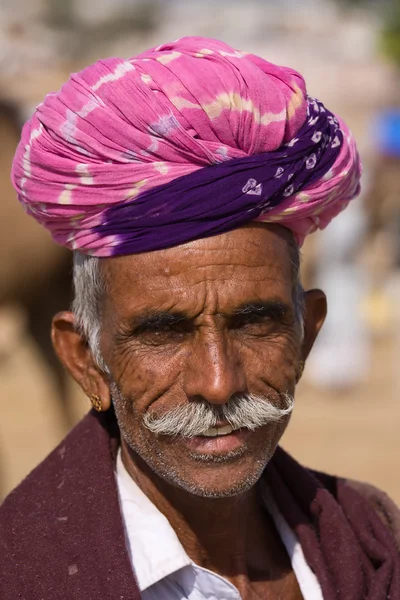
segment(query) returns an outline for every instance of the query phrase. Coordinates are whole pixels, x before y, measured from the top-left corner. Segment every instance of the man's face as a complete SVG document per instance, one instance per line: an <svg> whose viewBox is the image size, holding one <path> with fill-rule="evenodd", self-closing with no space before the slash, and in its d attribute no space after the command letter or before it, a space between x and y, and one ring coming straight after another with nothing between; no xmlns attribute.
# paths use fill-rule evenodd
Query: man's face
<svg viewBox="0 0 400 600"><path fill-rule="evenodd" d="M204 239L166 250L103 260L102 268L107 284L107 293L102 306L101 351L111 374L111 392L122 436L129 446L132 456L139 455L158 476L193 493L208 496L230 495L247 489L257 481L272 455L289 419L262 426L253 431L243 429L217 437L159 435L151 432L143 423L144 414L160 416L179 406L199 402L221 407L236 395L246 393L267 397L278 406L283 407L282 395L286 393L293 394L300 359L301 335L293 301L293 282L288 243L289 234L277 227L253 225L221 235Z"/></svg>

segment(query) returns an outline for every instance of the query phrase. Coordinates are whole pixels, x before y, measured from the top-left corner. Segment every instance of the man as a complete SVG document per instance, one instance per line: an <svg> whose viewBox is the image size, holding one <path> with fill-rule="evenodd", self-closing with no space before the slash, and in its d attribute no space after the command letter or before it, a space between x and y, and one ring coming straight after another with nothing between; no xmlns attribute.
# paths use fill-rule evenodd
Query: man
<svg viewBox="0 0 400 600"><path fill-rule="evenodd" d="M245 599L261 598L374 600L400 597L399 513L385 495L370 487L306 470L277 447L291 414L295 386L326 313L325 296L315 289L304 294L299 281L299 246L306 234L327 224L359 191L360 164L351 133L318 101L307 96L301 75L210 39L185 38L128 60L108 59L72 76L59 93L49 95L26 126L13 165L13 180L24 208L51 231L55 240L74 250L74 310L55 315L51 336L58 356L91 399L94 409L44 462L7 498L0 512L2 558L1 597L5 599Z"/></svg>

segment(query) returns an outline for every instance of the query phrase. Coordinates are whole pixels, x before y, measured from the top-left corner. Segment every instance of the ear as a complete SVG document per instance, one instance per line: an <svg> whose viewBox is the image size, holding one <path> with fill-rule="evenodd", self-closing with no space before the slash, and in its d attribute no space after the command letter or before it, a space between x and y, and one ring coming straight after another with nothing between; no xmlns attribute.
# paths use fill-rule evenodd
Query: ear
<svg viewBox="0 0 400 600"><path fill-rule="evenodd" d="M97 365L93 357L86 339L76 331L73 312L60 312L53 318L52 325L51 336L54 349L59 359L89 398L94 394L100 397L102 405L102 410L107 410L111 405L109 385L107 377Z"/></svg>
<svg viewBox="0 0 400 600"><path fill-rule="evenodd" d="M327 313L327 300L325 294L320 290L314 289L306 292L304 300L305 304L304 337L302 347L302 361L306 360L314 344L316 338L325 320Z"/></svg>

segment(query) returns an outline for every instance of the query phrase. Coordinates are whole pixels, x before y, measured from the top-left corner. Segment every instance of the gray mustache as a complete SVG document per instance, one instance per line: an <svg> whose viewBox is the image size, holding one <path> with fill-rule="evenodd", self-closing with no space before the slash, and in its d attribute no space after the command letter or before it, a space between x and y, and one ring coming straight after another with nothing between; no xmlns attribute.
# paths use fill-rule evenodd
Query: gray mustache
<svg viewBox="0 0 400 600"><path fill-rule="evenodd" d="M152 413L145 413L143 420L145 426L153 433L172 436L192 437L204 434L210 428L215 427L217 422L222 421L227 423L234 429L244 428L254 430L262 426L280 421L292 412L294 404L294 397L285 393L278 395L283 402L283 407L278 407L266 397L253 394L242 394L232 397L226 404L217 407L206 402L200 402L194 401L178 407L160 415Z"/></svg>

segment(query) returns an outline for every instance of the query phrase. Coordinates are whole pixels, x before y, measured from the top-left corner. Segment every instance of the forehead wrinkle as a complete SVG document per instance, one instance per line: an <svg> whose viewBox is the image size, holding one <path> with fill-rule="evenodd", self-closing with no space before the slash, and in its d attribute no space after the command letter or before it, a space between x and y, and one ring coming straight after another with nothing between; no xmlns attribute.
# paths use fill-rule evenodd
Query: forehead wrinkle
<svg viewBox="0 0 400 600"><path fill-rule="evenodd" d="M125 315L133 316L149 310L186 312L192 318L204 312L208 314L229 312L235 306L242 303L255 300L259 301L268 300L272 296L280 298L284 301L291 296L291 286L290 269L288 269L288 279L282 276L282 272L278 265L258 267L247 267L245 274L241 267L238 274L235 265L225 265L224 272L213 272L212 268L189 269L190 277L186 280L186 271L180 275L171 276L163 274L148 278L145 285L132 286L132 294L126 294L127 285L122 285L123 294L117 292L111 300L111 304L114 311L124 318ZM193 278L194 274L198 275L201 279ZM136 293L135 288L143 292Z"/></svg>
<svg viewBox="0 0 400 600"><path fill-rule="evenodd" d="M211 268L225 267L229 266L239 268L262 268L271 262L270 252L263 251L255 253L247 253L246 249L234 247L228 248L224 247L212 249L208 248L200 251L196 250L195 252L185 253L184 265L188 268L193 268L197 270ZM172 260L164 262L168 267L168 273L173 275L177 266L180 271L182 264L182 259L176 261ZM282 253L273 253L279 255Z"/></svg>
<svg viewBox="0 0 400 600"><path fill-rule="evenodd" d="M279 262L291 262L287 237L275 225L272 230L264 225L253 224L226 233L197 240L175 247L146 253L102 259L105 265L106 276L110 275L109 279L114 279L111 272L114 266L121 266L118 272L125 271L125 275L133 272L137 275L137 279L142 279L143 274L148 273L150 277L162 276L166 274L171 275L178 273L194 259L191 267L200 268L213 265L217 267L235 264L239 267L263 267L274 258Z"/></svg>
<svg viewBox="0 0 400 600"><path fill-rule="evenodd" d="M111 305L120 305L125 302L124 311L127 305L135 309L149 306L148 299L155 298L158 306L169 307L181 305L181 297L173 299L172 296L180 295L187 301L193 302L193 288L195 288L197 306L208 302L207 297L212 291L209 285L215 285L218 302L220 285L232 294L238 294L243 286L261 284L267 287L271 286L285 295L286 284L292 289L292 271L286 239L275 235L260 235L260 231L251 231L237 230L231 233L195 241L180 247L149 253L104 259L107 282L108 294L112 296ZM206 286L203 294L198 287L202 285ZM250 253L245 251L251 247ZM168 297L164 299L165 291Z"/></svg>
<svg viewBox="0 0 400 600"><path fill-rule="evenodd" d="M272 275L269 277L265 276L251 280L251 288L244 285L250 282L240 278L234 279L224 277L218 279L217 284L212 280L203 280L186 287L176 287L168 292L176 296L175 306L177 310L189 312L193 316L203 312L207 314L226 314L233 313L238 306L251 303L267 303L271 301L280 301L289 305L292 298L291 285L277 285L277 278Z"/></svg>

